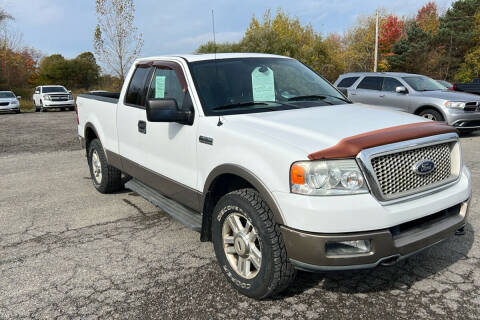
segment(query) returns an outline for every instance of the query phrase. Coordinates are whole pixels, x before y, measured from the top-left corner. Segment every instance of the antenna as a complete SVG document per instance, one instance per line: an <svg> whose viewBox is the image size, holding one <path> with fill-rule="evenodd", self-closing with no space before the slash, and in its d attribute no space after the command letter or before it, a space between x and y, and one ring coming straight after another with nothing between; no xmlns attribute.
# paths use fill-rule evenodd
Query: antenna
<svg viewBox="0 0 480 320"><path fill-rule="evenodd" d="M216 43L215 24L214 14L214 10L212 8L211 12L212 18L212 22L213 38L214 48L215 60L216 58L216 54L217 50Z"/></svg>

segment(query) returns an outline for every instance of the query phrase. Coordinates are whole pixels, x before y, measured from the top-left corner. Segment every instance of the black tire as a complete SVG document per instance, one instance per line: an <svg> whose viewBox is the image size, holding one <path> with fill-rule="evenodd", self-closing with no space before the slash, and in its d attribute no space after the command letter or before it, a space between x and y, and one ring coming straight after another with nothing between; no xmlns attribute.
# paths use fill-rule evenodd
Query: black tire
<svg viewBox="0 0 480 320"><path fill-rule="evenodd" d="M48 109L44 108L43 103L44 102L40 101L40 112L47 112L47 110Z"/></svg>
<svg viewBox="0 0 480 320"><path fill-rule="evenodd" d="M102 145L98 139L95 139L90 142L88 150L88 162L91 176L93 184L98 191L106 194L115 192L121 190L123 186L121 178L121 171L114 167L108 164L103 149ZM96 152L98 156L101 167L101 181L97 181L97 179L95 176L92 161L92 155Z"/></svg>
<svg viewBox="0 0 480 320"><path fill-rule="evenodd" d="M231 192L221 198L217 204L214 210L212 222L212 238L217 259L221 269L224 274L233 287L246 296L256 299L264 299L275 295L286 289L295 278L296 272L292 264L288 261L287 254L282 235L279 227L274 221L272 212L266 203L254 189L243 189ZM224 247L222 233L223 226L228 216L233 213L238 212L245 216L254 228L256 229L261 250L261 263L257 273L253 278L248 279L235 271L228 260Z"/></svg>
<svg viewBox="0 0 480 320"><path fill-rule="evenodd" d="M420 112L419 115L420 116L430 119L434 121L444 121L444 118L442 114L436 110L432 109L425 109Z"/></svg>
<svg viewBox="0 0 480 320"><path fill-rule="evenodd" d="M74 107L69 107L69 111L74 111Z"/></svg>
<svg viewBox="0 0 480 320"><path fill-rule="evenodd" d="M20 114L21 112L20 108L19 110L16 110L15 112L16 114Z"/></svg>

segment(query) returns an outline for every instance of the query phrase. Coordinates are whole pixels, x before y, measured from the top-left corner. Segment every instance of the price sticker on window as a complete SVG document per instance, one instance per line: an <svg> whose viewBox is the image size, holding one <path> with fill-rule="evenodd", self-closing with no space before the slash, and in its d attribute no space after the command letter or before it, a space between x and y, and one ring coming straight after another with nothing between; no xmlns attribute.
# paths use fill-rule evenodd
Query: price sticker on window
<svg viewBox="0 0 480 320"><path fill-rule="evenodd" d="M275 101L275 94L274 73L270 68L263 66L254 69L251 75L252 79L253 100L257 102L258 101Z"/></svg>
<svg viewBox="0 0 480 320"><path fill-rule="evenodd" d="M165 96L165 88L166 76L156 76L155 79L155 98L163 99Z"/></svg>

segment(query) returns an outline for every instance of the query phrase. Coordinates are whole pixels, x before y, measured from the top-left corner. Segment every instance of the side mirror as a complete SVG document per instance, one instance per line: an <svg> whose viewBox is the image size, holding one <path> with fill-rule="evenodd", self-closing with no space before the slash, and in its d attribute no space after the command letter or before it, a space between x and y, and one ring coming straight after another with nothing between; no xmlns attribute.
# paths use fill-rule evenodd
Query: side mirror
<svg viewBox="0 0 480 320"><path fill-rule="evenodd" d="M18 96L16 97L18 101L19 100L21 99L21 96Z"/></svg>
<svg viewBox="0 0 480 320"><path fill-rule="evenodd" d="M193 112L191 111L179 110L177 103L175 99L152 99L147 101L146 110L147 116L147 120L151 122L176 122L182 124L189 125L193 124Z"/></svg>
<svg viewBox="0 0 480 320"><path fill-rule="evenodd" d="M407 91L406 87L402 86L398 86L397 88L396 86L396 92L399 93L406 94L408 93L408 89Z"/></svg>

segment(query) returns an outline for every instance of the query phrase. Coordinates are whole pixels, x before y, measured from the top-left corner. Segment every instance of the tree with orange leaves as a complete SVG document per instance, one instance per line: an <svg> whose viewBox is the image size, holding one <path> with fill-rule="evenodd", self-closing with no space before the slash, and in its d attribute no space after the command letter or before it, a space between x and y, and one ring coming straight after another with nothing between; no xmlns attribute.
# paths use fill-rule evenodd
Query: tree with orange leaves
<svg viewBox="0 0 480 320"><path fill-rule="evenodd" d="M440 23L438 13L437 6L435 2L429 2L425 5L418 11L416 19L417 26L425 32L429 32L432 34L436 34L439 28Z"/></svg>

